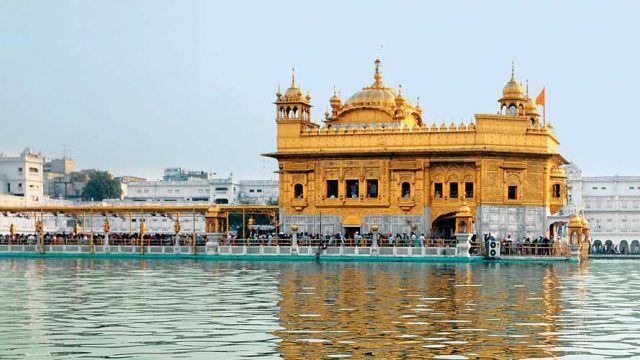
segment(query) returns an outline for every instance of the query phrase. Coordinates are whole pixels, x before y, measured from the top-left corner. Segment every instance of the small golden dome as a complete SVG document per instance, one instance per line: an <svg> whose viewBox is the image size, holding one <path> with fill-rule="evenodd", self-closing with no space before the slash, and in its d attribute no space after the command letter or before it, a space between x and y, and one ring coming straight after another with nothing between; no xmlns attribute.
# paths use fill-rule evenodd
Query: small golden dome
<svg viewBox="0 0 640 360"><path fill-rule="evenodd" d="M341 103L341 99L340 98L337 94L335 87L334 86L334 91L333 96L329 99L331 107L339 107Z"/></svg>
<svg viewBox="0 0 640 360"><path fill-rule="evenodd" d="M574 213L570 217L569 223L569 227L576 228L581 228L582 226L582 221L579 215L578 215Z"/></svg>
<svg viewBox="0 0 640 360"><path fill-rule="evenodd" d="M584 214L581 219L581 222L583 229L590 229L590 225L588 221L584 216Z"/></svg>
<svg viewBox="0 0 640 360"><path fill-rule="evenodd" d="M290 86L285 93L285 99L290 100L295 100L300 99L304 97L304 95L301 89L296 85L295 80L295 71L296 70L292 69L292 75L291 84Z"/></svg>
<svg viewBox="0 0 640 360"><path fill-rule="evenodd" d="M400 107L401 106L405 104L406 100L402 95L401 90L402 86L400 84L398 94L395 96L395 100L396 106Z"/></svg>
<svg viewBox="0 0 640 360"><path fill-rule="evenodd" d="M503 89L503 98L513 98L522 99L524 91L521 85L516 81L515 77L514 66L512 62L512 69L511 78L508 82Z"/></svg>
<svg viewBox="0 0 640 360"><path fill-rule="evenodd" d="M456 213L457 215L464 214L464 215L472 213L470 207L466 205L466 202L463 202L461 206L457 209Z"/></svg>
<svg viewBox="0 0 640 360"><path fill-rule="evenodd" d="M506 98L522 98L523 96L523 89L521 85L512 78L505 86L503 89L503 97Z"/></svg>
<svg viewBox="0 0 640 360"><path fill-rule="evenodd" d="M526 114L531 115L539 115L537 108L537 107L534 102L533 99L527 96L526 99L525 110Z"/></svg>

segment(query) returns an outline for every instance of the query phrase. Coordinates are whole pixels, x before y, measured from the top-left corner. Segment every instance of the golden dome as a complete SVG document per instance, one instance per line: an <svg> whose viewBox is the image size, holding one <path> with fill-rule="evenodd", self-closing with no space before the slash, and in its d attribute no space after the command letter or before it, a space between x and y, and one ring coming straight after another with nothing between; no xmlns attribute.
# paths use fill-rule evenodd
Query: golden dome
<svg viewBox="0 0 640 360"><path fill-rule="evenodd" d="M512 69L511 78L508 82L503 89L503 98L516 98L520 99L523 98L523 88L515 79L514 67L512 63Z"/></svg>
<svg viewBox="0 0 640 360"><path fill-rule="evenodd" d="M290 87L289 87L285 93L285 99L290 100L294 100L299 99L304 97L302 90L296 85L295 80L295 73L292 69L292 78Z"/></svg>
<svg viewBox="0 0 640 360"><path fill-rule="evenodd" d="M340 106L341 102L341 100L336 91L334 86L334 93L332 97L329 99L331 107L336 107Z"/></svg>
<svg viewBox="0 0 640 360"><path fill-rule="evenodd" d="M539 115L537 108L537 107L534 102L533 99L527 96L526 99L525 112L529 115Z"/></svg>
<svg viewBox="0 0 640 360"><path fill-rule="evenodd" d="M362 88L364 89L356 93L347 100L346 105L367 105L390 106L395 106L395 95L390 88L382 89Z"/></svg>
<svg viewBox="0 0 640 360"><path fill-rule="evenodd" d="M465 214L470 214L471 212L471 211L470 207L466 205L466 202L463 202L461 206L457 209L456 214L457 215Z"/></svg>
<svg viewBox="0 0 640 360"><path fill-rule="evenodd" d="M590 229L590 225L588 221L584 216L583 214L581 221L583 229Z"/></svg>
<svg viewBox="0 0 640 360"><path fill-rule="evenodd" d="M405 104L406 100L402 95L401 90L401 85L399 85L399 89L398 93L395 98L395 105L399 107Z"/></svg>
<svg viewBox="0 0 640 360"><path fill-rule="evenodd" d="M569 227L576 228L581 228L582 226L582 221L579 215L578 215L574 213L570 217L569 223Z"/></svg>
<svg viewBox="0 0 640 360"><path fill-rule="evenodd" d="M358 105L389 106L394 107L396 95L391 87L385 87L382 81L382 75L380 71L380 60L376 58L375 65L376 63L374 78L374 82L370 87L365 87L360 91L357 92L346 101L345 105Z"/></svg>

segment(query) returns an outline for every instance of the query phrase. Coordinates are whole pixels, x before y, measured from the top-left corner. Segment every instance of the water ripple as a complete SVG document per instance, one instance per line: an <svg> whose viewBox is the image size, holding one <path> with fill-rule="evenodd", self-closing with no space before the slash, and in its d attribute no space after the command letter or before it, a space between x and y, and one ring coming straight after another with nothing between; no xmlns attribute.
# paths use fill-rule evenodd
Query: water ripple
<svg viewBox="0 0 640 360"><path fill-rule="evenodd" d="M270 358L428 358L445 359L534 358L597 359L612 358L640 358L640 283L640 269L629 261L609 262L597 261L587 265L567 264L413 264L373 263L286 263L234 262L5 259L0 261L0 359L34 358L73 359L101 358L122 359L144 358L159 359L197 358L218 359Z"/></svg>

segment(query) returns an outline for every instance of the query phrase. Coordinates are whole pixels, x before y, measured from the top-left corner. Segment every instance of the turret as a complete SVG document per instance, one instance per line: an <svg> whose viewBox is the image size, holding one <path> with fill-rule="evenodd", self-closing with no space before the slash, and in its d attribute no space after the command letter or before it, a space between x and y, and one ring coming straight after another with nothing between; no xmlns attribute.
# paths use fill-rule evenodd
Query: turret
<svg viewBox="0 0 640 360"><path fill-rule="evenodd" d="M290 87L287 90L284 95L282 95L279 88L276 94L277 120L296 120L311 121L311 107L310 103L311 97L309 93L305 96L296 83L294 70L292 70L291 83Z"/></svg>

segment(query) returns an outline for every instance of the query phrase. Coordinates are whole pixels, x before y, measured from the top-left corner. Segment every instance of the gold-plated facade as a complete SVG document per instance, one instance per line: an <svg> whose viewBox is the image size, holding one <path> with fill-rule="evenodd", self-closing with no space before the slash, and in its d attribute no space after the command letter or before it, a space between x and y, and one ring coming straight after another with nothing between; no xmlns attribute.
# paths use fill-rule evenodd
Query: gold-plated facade
<svg viewBox="0 0 640 360"><path fill-rule="evenodd" d="M334 232L354 228L369 232L371 223L379 223L383 232L412 231L438 233L453 233L455 226L455 213L464 201L469 208L474 222L485 221L502 211L521 211L523 219L533 213L537 216L535 233L544 234L546 216L557 212L566 202L566 176L560 166L567 161L559 154L559 143L550 124L541 124L538 112L532 100L517 80L513 71L500 99L500 109L497 114L476 114L474 123L428 124L423 120L423 110L418 104L412 105L398 92L383 84L380 60L376 60L373 84L362 89L344 103L336 92L330 99L331 112L326 111L323 126L312 121L310 95L305 96L293 80L285 95L276 93L277 152L268 155L279 161L281 218L282 223L307 222L300 231ZM478 220L478 213L483 205L486 219ZM318 228L318 214L322 223Z"/></svg>

